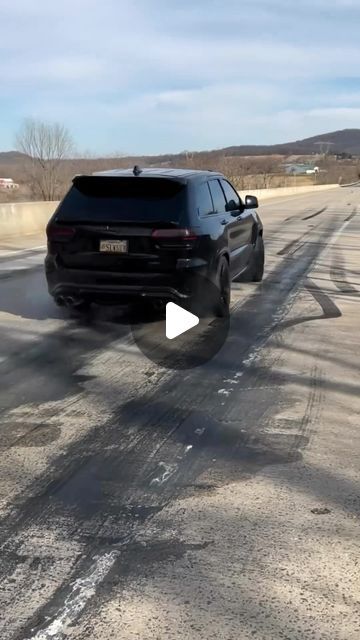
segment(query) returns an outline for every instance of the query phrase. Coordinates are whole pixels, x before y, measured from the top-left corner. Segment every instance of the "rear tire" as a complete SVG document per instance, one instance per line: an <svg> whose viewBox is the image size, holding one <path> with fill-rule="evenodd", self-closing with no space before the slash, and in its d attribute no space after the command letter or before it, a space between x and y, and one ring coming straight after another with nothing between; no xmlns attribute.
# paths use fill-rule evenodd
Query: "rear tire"
<svg viewBox="0 0 360 640"><path fill-rule="evenodd" d="M262 236L258 236L254 251L253 263L253 267L252 282L259 282L263 279L264 267L265 255L264 244Z"/></svg>
<svg viewBox="0 0 360 640"><path fill-rule="evenodd" d="M235 282L259 282L262 280L264 271L264 244L262 236L259 235L254 246L250 261L248 266L244 272L234 279Z"/></svg>
<svg viewBox="0 0 360 640"><path fill-rule="evenodd" d="M228 316L230 311L231 284L230 271L228 262L225 258L221 258L219 263L217 275L216 284L218 288L218 298L215 303L214 309L214 313L216 317L222 318Z"/></svg>

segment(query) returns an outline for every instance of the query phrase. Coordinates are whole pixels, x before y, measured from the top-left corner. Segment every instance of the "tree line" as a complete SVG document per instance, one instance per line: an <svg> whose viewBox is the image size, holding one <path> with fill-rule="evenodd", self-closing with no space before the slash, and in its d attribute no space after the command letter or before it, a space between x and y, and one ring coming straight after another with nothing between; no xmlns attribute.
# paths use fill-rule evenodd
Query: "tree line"
<svg viewBox="0 0 360 640"><path fill-rule="evenodd" d="M283 166L284 156L236 156L226 155L223 151L190 152L186 151L179 154L158 156L122 156L102 158L84 157L76 157L74 141L71 134L65 126L57 123L48 123L33 119L25 119L16 136L16 149L24 155L16 170L18 182L25 184L32 200L57 200L63 197L73 176L77 173L90 173L111 168L126 168L135 164L146 166L159 166L214 170L219 171L229 178L240 191L244 190L284 186L301 183L298 178L291 178L285 175ZM324 156L316 161L322 171L318 176L312 178L318 182L350 182L360 178L360 166L357 162L342 161L330 156Z"/></svg>

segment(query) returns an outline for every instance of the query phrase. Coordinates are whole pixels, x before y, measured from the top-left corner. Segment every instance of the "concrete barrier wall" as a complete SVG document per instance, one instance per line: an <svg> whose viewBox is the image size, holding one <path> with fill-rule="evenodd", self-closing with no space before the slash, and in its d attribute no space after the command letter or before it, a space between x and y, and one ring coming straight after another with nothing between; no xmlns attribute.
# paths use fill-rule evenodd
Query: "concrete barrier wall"
<svg viewBox="0 0 360 640"><path fill-rule="evenodd" d="M21 234L30 234L43 233L47 223L59 203L54 201L52 202L5 203L0 205L0 239L3 239ZM260 204L265 199L306 194L310 192L318 192L331 189L338 188L339 185L320 185L318 186L292 187L271 189L267 189L242 191L241 195L243 199L247 193L257 196Z"/></svg>
<svg viewBox="0 0 360 640"><path fill-rule="evenodd" d="M273 188L267 189L262 189L258 190L250 189L247 192L243 191L239 192L243 200L247 194L256 196L260 202L265 199L289 196L293 196L300 195L312 192L319 192L331 189L337 188L340 186L337 184L333 184L329 185L317 185L298 187Z"/></svg>
<svg viewBox="0 0 360 640"><path fill-rule="evenodd" d="M0 239L10 236L40 233L44 231L47 223L57 206L59 202L29 202L25 203L6 203L0 204Z"/></svg>
<svg viewBox="0 0 360 640"><path fill-rule="evenodd" d="M358 181L351 183L338 185L342 188L344 188L356 186L360 186L360 180L356 180Z"/></svg>

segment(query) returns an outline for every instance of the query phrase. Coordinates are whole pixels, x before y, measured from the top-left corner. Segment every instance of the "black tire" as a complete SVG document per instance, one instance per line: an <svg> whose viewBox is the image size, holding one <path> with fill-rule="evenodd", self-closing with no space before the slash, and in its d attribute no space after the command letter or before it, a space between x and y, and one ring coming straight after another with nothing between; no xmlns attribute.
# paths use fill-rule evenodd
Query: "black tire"
<svg viewBox="0 0 360 640"><path fill-rule="evenodd" d="M233 280L236 282L259 282L263 279L264 265L264 244L262 236L258 236L255 244L253 250L250 260L249 264L245 271L238 276Z"/></svg>
<svg viewBox="0 0 360 640"><path fill-rule="evenodd" d="M218 298L215 303L214 308L214 315L219 318L228 317L230 310L231 282L229 264L226 257L221 258L218 266L216 282L218 290Z"/></svg>
<svg viewBox="0 0 360 640"><path fill-rule="evenodd" d="M263 279L264 267L265 255L264 244L262 236L258 236L254 251L253 261L253 265L252 282L259 282Z"/></svg>

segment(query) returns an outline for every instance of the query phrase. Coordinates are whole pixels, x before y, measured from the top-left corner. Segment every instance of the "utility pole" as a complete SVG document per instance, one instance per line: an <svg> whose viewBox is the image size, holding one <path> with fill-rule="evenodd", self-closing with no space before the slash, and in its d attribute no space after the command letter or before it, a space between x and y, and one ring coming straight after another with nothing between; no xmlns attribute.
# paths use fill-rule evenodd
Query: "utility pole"
<svg viewBox="0 0 360 640"><path fill-rule="evenodd" d="M322 141L314 143L314 146L318 146L319 148L319 155L322 157L326 156L329 153L331 146L335 144L334 142L328 141Z"/></svg>

